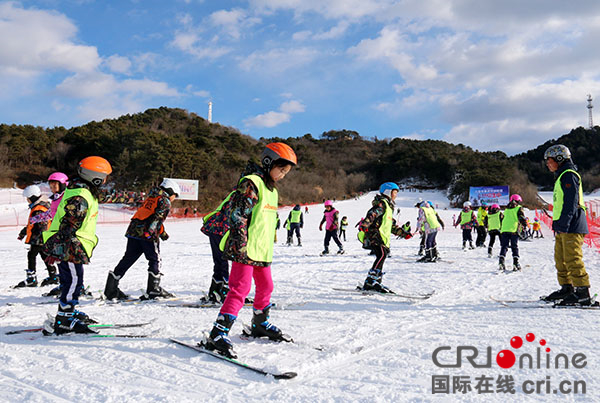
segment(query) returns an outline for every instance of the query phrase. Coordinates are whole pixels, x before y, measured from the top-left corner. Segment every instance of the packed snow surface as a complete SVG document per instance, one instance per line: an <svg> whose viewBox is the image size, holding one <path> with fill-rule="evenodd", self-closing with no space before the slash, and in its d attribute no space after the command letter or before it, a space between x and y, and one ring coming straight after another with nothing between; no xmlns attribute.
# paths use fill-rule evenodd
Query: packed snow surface
<svg viewBox="0 0 600 403"><path fill-rule="evenodd" d="M0 260L4 262L0 286L0 401L171 402L233 401L369 401L385 402L465 400L470 401L507 401L560 400L600 401L600 357L597 343L600 311L567 309L508 307L489 299L533 300L558 288L553 260L553 234L543 225L544 238L519 243L523 271L509 274L497 273L498 242L494 248L494 258L488 258L486 249L461 250L461 230L451 227L452 219L460 210L450 209L442 192L400 192L396 201L401 210L398 223L411 222L414 228L417 212L413 206L419 198L435 202L447 228L437 236L442 261L431 264L416 263L419 239L392 240L391 255L384 265L384 283L400 294L436 293L427 301L338 291L332 288L353 288L363 281L374 260L357 242L355 225L370 207L374 192L355 200L334 202L334 207L350 222L344 255L336 255L337 247L331 242L332 255L321 256L324 234L317 229L323 213L322 205L310 206L302 233L303 247L285 247L285 230L279 230L272 268L275 287L272 299L279 307L271 311L271 321L294 338L295 344L241 339L242 324L251 322L252 308L244 307L230 334L240 361L272 371L296 371L298 375L294 380L275 380L168 342L170 337L195 343L209 330L219 311L215 308L198 309L167 306L196 301L208 290L212 271L212 261L208 238L200 232L201 220L167 221L168 241L161 243L163 287L183 299L169 302L105 305L93 300L82 300L79 308L102 323L154 322L142 328L101 330L105 334L148 334L146 339L101 339L78 335L44 337L40 334L5 335L6 331L40 326L47 316L56 314L56 304L36 304L49 299L40 295L51 288L10 289L25 277L27 247L16 239L19 227L0 228ZM113 269L125 251L125 223L98 225L100 242L89 265L85 267L85 282L97 297L103 288L108 271ZM475 363L486 363L488 345L491 349L491 368L475 368L468 362L464 351L461 368L440 368L433 363L432 354L442 345L452 348L437 355L441 364L455 363L457 346L472 346L480 351ZM543 338L541 369L515 366L503 370L495 359L500 350L511 350L518 358L527 353L534 358ZM138 296L147 283L146 260L142 257L120 282L124 292ZM599 253L584 246L584 258L594 293L598 282ZM451 393L433 393L433 376L449 376ZM513 376L515 394L499 393L496 382L499 376ZM557 390L562 381L585 383L585 392L565 394ZM469 378L472 388L465 393L452 393L452 380ZM574 369L571 360L575 354L586 354L586 366ZM476 378L489 377L488 393L478 393ZM556 354L567 355L570 365L553 366ZM521 348L510 347L515 335L524 340ZM38 259L38 281L46 276L42 262ZM281 208L279 214L283 222L290 208ZM544 382L536 392L535 381L550 382L548 389ZM535 334L535 341L527 341L526 334ZM548 355L553 365L544 367Z"/></svg>

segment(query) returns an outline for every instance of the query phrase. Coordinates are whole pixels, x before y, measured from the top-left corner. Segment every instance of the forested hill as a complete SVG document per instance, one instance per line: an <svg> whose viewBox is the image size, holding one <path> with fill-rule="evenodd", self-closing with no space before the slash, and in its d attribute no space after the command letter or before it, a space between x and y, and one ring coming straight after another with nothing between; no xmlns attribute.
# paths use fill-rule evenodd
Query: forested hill
<svg viewBox="0 0 600 403"><path fill-rule="evenodd" d="M550 140L534 149L528 151L513 157L518 163L520 169L526 172L530 181L548 190L552 189L553 185L553 176L548 174L547 168L543 162L543 158L545 150L552 145L559 144L566 145L570 150L572 154L572 158L582 176L584 188L584 191L588 192L600 188L600 127L596 126L592 129L585 129L581 127L574 129L569 133L561 136L554 140Z"/></svg>
<svg viewBox="0 0 600 403"><path fill-rule="evenodd" d="M538 149L510 158L501 152L477 152L466 146L431 140L421 141L404 139L382 140L362 138L357 132L345 130L324 132L316 138L310 133L299 137L287 137L256 140L234 128L209 123L205 119L181 109L161 107L136 114L95 122L69 129L58 127L46 129L27 125L0 125L0 152L1 186L10 186L15 180L21 187L38 180L44 180L51 171L59 170L73 175L77 161L88 155L101 155L110 161L114 170L111 180L117 188L125 190L145 190L165 177L198 179L201 185L198 206L203 211L216 205L236 183L248 159L257 159L265 143L283 140L295 149L300 163L279 185L282 204L321 201L325 198L343 199L362 191L375 189L383 182L416 183L422 187L448 189L451 200L461 202L467 198L469 186L510 185L512 191L521 193L529 204L534 205L536 188L528 176L540 184L550 184L553 176L536 168L541 166ZM597 173L598 165L590 160L585 172ZM576 160L582 167L579 148L573 148ZM576 136L589 136L584 129L580 134L576 129ZM585 156L590 155L590 149L585 149Z"/></svg>

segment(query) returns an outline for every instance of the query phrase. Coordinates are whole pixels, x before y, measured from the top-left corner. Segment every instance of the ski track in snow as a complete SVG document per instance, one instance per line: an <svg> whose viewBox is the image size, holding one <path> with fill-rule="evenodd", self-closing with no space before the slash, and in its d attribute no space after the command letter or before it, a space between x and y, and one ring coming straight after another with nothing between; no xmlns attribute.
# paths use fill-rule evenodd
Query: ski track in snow
<svg viewBox="0 0 600 403"><path fill-rule="evenodd" d="M444 210L448 202L440 192L400 192L396 201L402 212L397 222L411 221L414 230L417 212L413 206L419 197L439 204L438 212L446 223L446 230L438 234L438 247L443 260L435 264L416 263L419 239L392 240L392 252L384 267L384 283L400 294L435 293L429 300L413 300L332 290L336 288L352 288L363 281L374 260L358 243L354 226L369 208L374 194L333 204L349 221L344 255L319 256L325 234L317 229L323 213L322 206L310 206L302 233L303 247L285 247L285 230L279 230L272 267L275 287L272 300L280 305L271 312L271 321L295 339L296 343L281 343L239 338L243 323L251 323L251 307L244 307L230 334L241 361L276 372L295 371L299 375L293 380L277 380L247 371L169 342L168 337L200 342L203 332L209 331L219 310L169 307L165 305L197 301L208 289L213 266L207 237L200 233L201 220L167 221L168 241L161 243L163 286L184 299L180 301L139 304L105 305L82 299L81 309L102 323L129 323L156 320L144 327L100 330L103 334L150 334L148 339L102 339L76 335L61 337L44 337L39 334L4 335L9 330L40 326L48 313L55 315L56 305L35 305L50 288L9 289L25 277L26 249L16 238L19 228L0 228L0 259L5 262L0 289L0 401L56 402L73 401L99 402L292 401L491 401L600 400L600 359L596 346L600 312L577 310L525 309L506 307L488 298L533 300L558 288L553 260L553 240L549 228L541 227L546 238L519 243L523 272L506 274L497 272L498 241L494 249L494 258L488 258L486 249L461 250L461 232L450 225L456 209ZM532 332L546 340L553 353L586 353L588 364L584 369L500 369L495 363L491 368L477 369L465 364L459 369L437 368L431 358L437 346L476 345L482 355L490 345L494 353L510 347L510 338ZM85 267L85 282L96 297L103 288L108 274L125 252L124 224L103 224L98 226L99 244L89 265ZM501 374L515 377L517 394L431 394L432 375L496 377ZM586 380L587 395L523 394L520 383L525 379L543 380L548 374L556 384L561 380ZM146 283L146 262L142 257L121 280L121 289L137 297ZM600 263L599 253L584 246L584 258L594 293L598 278L594 269ZM38 280L45 278L42 261L38 260ZM280 217L284 222L290 208L281 208ZM524 345L521 352L533 354L532 345ZM329 248L334 254L338 248L332 243ZM507 264L513 263L509 252Z"/></svg>

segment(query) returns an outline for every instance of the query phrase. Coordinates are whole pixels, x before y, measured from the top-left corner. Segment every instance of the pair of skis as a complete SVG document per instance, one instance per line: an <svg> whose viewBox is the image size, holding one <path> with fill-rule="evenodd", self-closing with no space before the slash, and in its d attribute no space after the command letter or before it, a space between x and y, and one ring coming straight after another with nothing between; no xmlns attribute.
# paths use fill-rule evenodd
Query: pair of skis
<svg viewBox="0 0 600 403"><path fill-rule="evenodd" d="M430 298L434 295L435 291L423 294L403 294L392 291L386 293L380 292L373 290L367 290L363 289L361 285L358 285L355 289L347 288L333 288L333 290L338 291L357 293L364 295L379 295L387 297L396 297L414 300L425 300Z"/></svg>
<svg viewBox="0 0 600 403"><path fill-rule="evenodd" d="M546 309L550 308L561 309L572 309L595 310L600 310L600 305L596 299L598 294L594 294L591 300L592 301L591 305L586 306L584 305L561 305L557 303L550 302L542 300L541 298L537 300L525 300L527 299L519 300L511 300L501 299L490 296L491 300L500 304L506 307L525 309L536 308L541 308Z"/></svg>
<svg viewBox="0 0 600 403"><path fill-rule="evenodd" d="M142 327L151 324L153 320L148 322L124 324L89 324L88 327L95 330L108 329L112 329L133 328ZM89 337L98 338L145 338L149 336L147 335L121 334L103 334L86 333L82 334ZM26 328L9 331L4 333L7 335L24 334L28 334L42 332L46 327L36 327L34 328ZM69 334L80 334L82 333L66 333Z"/></svg>

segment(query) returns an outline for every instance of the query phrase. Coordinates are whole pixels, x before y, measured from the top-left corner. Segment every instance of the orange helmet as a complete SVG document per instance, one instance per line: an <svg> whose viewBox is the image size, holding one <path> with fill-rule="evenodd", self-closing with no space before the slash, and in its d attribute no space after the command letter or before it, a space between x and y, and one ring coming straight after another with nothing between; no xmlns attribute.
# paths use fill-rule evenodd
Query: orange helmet
<svg viewBox="0 0 600 403"><path fill-rule="evenodd" d="M280 160L285 160L293 165L297 165L297 158L295 153L291 147L286 144L279 142L271 143L266 145L262 153L261 160L263 167L267 169L270 169L275 161Z"/></svg>
<svg viewBox="0 0 600 403"><path fill-rule="evenodd" d="M91 156L85 158L79 162L78 173L80 177L96 186L100 186L108 175L112 172L112 168L109 162L104 158L97 156Z"/></svg>

